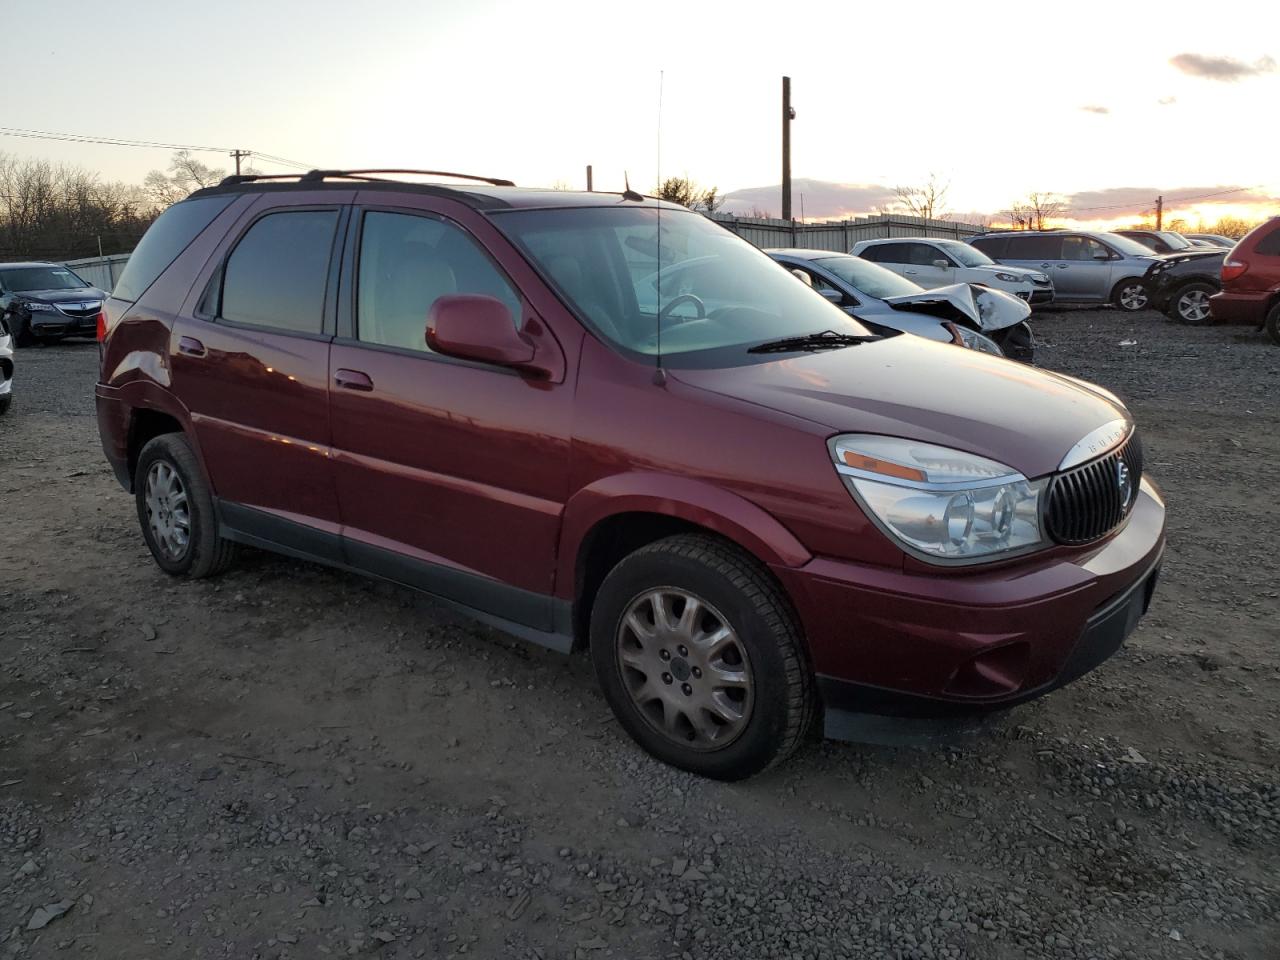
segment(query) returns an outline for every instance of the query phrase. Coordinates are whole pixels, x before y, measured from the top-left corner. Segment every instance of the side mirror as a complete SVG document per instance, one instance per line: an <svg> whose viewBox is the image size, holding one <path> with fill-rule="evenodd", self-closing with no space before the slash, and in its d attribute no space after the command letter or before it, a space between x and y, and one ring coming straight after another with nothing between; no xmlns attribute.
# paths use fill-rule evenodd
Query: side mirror
<svg viewBox="0 0 1280 960"><path fill-rule="evenodd" d="M932 261L932 266L942 269L950 268L952 265L947 259L936 259Z"/></svg>
<svg viewBox="0 0 1280 960"><path fill-rule="evenodd" d="M802 282L811 287L813 286L812 278L810 276L806 271L798 268L793 268L789 271Z"/></svg>
<svg viewBox="0 0 1280 960"><path fill-rule="evenodd" d="M496 298L485 295L456 294L438 297L429 310L425 335L427 345L434 351L447 356L520 369L545 375L548 371L533 362L537 349L533 340L515 328L513 317L508 307Z"/></svg>
<svg viewBox="0 0 1280 960"><path fill-rule="evenodd" d="M845 300L845 296L842 291L830 287L819 290L820 295L830 302L839 306L844 304Z"/></svg>

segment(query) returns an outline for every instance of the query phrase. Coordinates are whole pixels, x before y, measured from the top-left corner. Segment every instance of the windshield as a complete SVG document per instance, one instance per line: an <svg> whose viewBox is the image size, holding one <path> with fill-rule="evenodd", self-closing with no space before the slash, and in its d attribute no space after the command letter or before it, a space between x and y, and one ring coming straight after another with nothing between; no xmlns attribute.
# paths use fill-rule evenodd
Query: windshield
<svg viewBox="0 0 1280 960"><path fill-rule="evenodd" d="M1096 235L1113 249L1118 252L1127 256L1138 256L1149 257L1153 256L1153 250L1128 237L1113 233L1101 233Z"/></svg>
<svg viewBox="0 0 1280 960"><path fill-rule="evenodd" d="M1161 231L1156 234L1163 239L1172 249L1177 250L1187 249L1193 246L1190 242L1181 235L1175 232L1165 231Z"/></svg>
<svg viewBox="0 0 1280 960"><path fill-rule="evenodd" d="M963 267L973 267L993 265L994 261L983 252L965 243L953 241L935 241L937 245L960 263Z"/></svg>
<svg viewBox="0 0 1280 960"><path fill-rule="evenodd" d="M621 206L505 211L492 213L493 221L524 251L573 308L601 336L626 351L653 357L658 351L658 321L661 313L661 350L664 357L720 351L746 355L743 348L766 341L831 330L849 335L868 335L867 329L747 242L697 213L663 209L660 216L656 207Z"/></svg>
<svg viewBox="0 0 1280 960"><path fill-rule="evenodd" d="M8 291L33 291L75 289L83 288L89 285L67 268L59 266L39 266L0 270L0 287Z"/></svg>
<svg viewBox="0 0 1280 960"><path fill-rule="evenodd" d="M919 285L875 263L850 255L839 255L815 260L821 267L850 285L858 292L874 298L883 299L891 297L912 295L924 291Z"/></svg>

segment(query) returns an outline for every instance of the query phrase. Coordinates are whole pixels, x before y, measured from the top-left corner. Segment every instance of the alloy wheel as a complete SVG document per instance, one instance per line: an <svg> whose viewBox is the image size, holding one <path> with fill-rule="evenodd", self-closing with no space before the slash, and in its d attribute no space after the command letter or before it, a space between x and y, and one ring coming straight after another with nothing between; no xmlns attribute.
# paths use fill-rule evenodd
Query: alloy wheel
<svg viewBox="0 0 1280 960"><path fill-rule="evenodd" d="M191 515L187 492L177 471L166 460L157 460L151 466L147 474L144 492L147 520L153 539L166 558L173 562L181 561L190 546Z"/></svg>
<svg viewBox="0 0 1280 960"><path fill-rule="evenodd" d="M1210 308L1209 295L1205 290L1195 289L1182 294L1178 300L1176 308L1179 315L1184 321L1194 324L1204 323L1210 316Z"/></svg>
<svg viewBox="0 0 1280 960"><path fill-rule="evenodd" d="M683 747L703 751L719 749L736 740L748 726L753 705L754 681L744 645L727 619L706 601L685 590L661 586L638 595L627 607L616 633L617 663L624 685L639 713L656 732Z"/></svg>
<svg viewBox="0 0 1280 960"><path fill-rule="evenodd" d="M1149 298L1145 288L1140 284L1131 284L1122 288L1118 299L1124 310L1135 311L1142 309L1147 305Z"/></svg>

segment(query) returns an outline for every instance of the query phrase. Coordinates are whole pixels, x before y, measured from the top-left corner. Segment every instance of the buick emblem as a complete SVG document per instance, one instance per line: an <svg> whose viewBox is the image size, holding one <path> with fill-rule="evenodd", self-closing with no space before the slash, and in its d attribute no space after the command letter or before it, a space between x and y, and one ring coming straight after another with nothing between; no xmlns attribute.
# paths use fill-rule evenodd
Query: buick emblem
<svg viewBox="0 0 1280 960"><path fill-rule="evenodd" d="M1128 506L1133 493L1132 473L1126 463L1122 460L1117 460L1116 471L1116 481L1120 496L1122 507Z"/></svg>

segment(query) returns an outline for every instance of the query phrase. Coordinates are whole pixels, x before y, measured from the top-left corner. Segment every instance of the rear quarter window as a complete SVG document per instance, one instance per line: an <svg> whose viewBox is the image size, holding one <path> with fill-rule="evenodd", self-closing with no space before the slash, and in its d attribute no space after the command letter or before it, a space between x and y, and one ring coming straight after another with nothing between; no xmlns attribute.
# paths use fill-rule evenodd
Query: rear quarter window
<svg viewBox="0 0 1280 960"><path fill-rule="evenodd" d="M993 259L999 259L1005 256L1008 245L1008 238L1002 237L992 237L988 238L976 238L969 243Z"/></svg>
<svg viewBox="0 0 1280 960"><path fill-rule="evenodd" d="M112 293L113 297L134 303L187 247L234 199L234 194L199 198L182 201L170 207L153 223L131 255Z"/></svg>
<svg viewBox="0 0 1280 960"><path fill-rule="evenodd" d="M1267 256L1280 256L1280 227L1278 227L1261 237L1256 247L1255 252L1260 255Z"/></svg>

